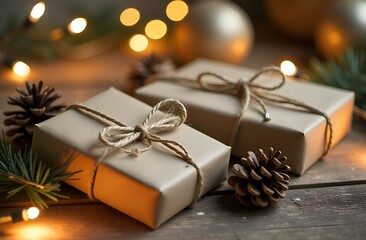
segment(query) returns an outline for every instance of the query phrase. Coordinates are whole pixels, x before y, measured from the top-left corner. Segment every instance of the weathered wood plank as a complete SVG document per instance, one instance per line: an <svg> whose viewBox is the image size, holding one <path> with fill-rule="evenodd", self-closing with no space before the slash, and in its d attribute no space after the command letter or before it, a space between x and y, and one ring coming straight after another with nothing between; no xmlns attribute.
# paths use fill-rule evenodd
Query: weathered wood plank
<svg viewBox="0 0 366 240"><path fill-rule="evenodd" d="M70 205L66 206L52 206L48 209L36 220L25 223L0 225L0 236L4 239L21 239L24 234L38 234L37 239L48 239L52 238L65 239L119 239L123 238L146 239L249 239L257 237L275 239L292 238L297 237L301 239L322 239L326 238L339 239L362 239L366 232L366 185L355 185L351 186L344 186L289 190L286 198L277 204L264 209L254 208L244 208L237 202L232 194L227 194L205 197L198 203L194 209L185 209L158 229L153 231L136 221L104 204ZM1 213L8 212L12 209L2 208Z"/></svg>

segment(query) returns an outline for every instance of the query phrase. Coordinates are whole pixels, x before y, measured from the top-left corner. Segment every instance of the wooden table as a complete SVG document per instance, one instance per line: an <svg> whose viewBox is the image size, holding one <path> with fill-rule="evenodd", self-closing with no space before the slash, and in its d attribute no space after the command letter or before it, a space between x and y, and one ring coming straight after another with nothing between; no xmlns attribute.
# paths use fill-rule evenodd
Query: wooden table
<svg viewBox="0 0 366 240"><path fill-rule="evenodd" d="M71 200L63 200L45 210L36 220L14 224L10 223L0 225L0 239L186 239L319 239L365 239L366 233L366 122L357 119L350 134L330 152L328 156L318 162L301 177L292 177L290 187L285 198L277 204L264 209L251 207L247 208L240 205L236 200L231 190L226 183L203 197L193 209L185 209L170 220L154 231L135 220L112 208L102 203L89 201L84 194L70 187L65 187L65 194L71 196ZM71 74L57 75L52 72L52 66L59 73L66 71L73 71L74 64L66 63L54 66L51 62L47 67L48 74L56 78L51 81L69 102L84 100L90 96L104 89L118 78L124 78L126 71L115 72L108 74L108 67L104 67L103 74L92 74L82 68L80 77ZM15 199L8 201L2 198L0 202L0 214L10 213L17 206L21 206L25 204L22 199ZM5 102L8 95L14 94L13 85L10 81L0 87L0 107L1 111L9 108ZM109 68L115 69L123 65L127 60L108 53L98 57L113 64ZM76 77L80 81L73 87L72 82ZM33 66L37 73L42 64ZM101 77L105 78L104 84L99 83ZM31 78L36 79L41 76L37 74ZM68 75L68 79L61 78ZM250 66L256 65L251 62ZM0 120L5 118L1 115Z"/></svg>

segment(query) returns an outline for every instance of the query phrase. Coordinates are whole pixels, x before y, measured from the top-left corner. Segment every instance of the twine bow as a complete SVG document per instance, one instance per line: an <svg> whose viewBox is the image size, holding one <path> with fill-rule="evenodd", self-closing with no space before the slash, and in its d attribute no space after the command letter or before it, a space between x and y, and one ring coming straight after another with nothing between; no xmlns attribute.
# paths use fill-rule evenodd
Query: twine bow
<svg viewBox="0 0 366 240"><path fill-rule="evenodd" d="M236 82L230 81L222 75L216 73L206 72L200 74L197 79L200 88L210 91L229 93L238 96L241 105L233 132L231 136L230 143L233 144L235 140L239 127L241 121L249 105L251 97L259 104L263 111L265 121L269 121L272 120L265 104L265 102L287 105L292 105L296 107L301 108L309 112L321 115L326 119L326 131L325 136L326 142L322 157L328 153L332 143L333 133L333 129L332 122L329 116L324 112L297 100L270 92L282 87L286 81L286 77L280 68L273 66L263 68L246 81L242 78ZM261 75L267 72L276 72L281 75L281 79L280 83L272 87L268 87L253 83ZM205 76L212 76L221 82L216 84L209 82Z"/></svg>
<svg viewBox="0 0 366 240"><path fill-rule="evenodd" d="M195 80L198 85L193 85L194 81L178 77L163 77L158 79L171 81L172 79L185 86L201 89L208 91L230 94L239 98L240 102L240 109L238 113L234 127L232 131L229 143L232 147L235 142L241 121L242 120L249 105L251 99L255 100L259 105L263 111L264 121L270 121L271 117L268 111L265 103L287 105L291 105L309 112L323 116L326 120L325 138L326 142L322 156L324 156L328 153L332 143L333 135L333 126L330 117L324 112L318 109L308 105L295 99L288 98L271 92L282 87L286 81L286 77L279 67L271 66L268 67L264 67L247 80L242 78L235 82L224 76L213 72L204 72L198 75L198 76ZM253 83L258 77L267 72L278 72L281 76L280 82L276 85L269 87ZM216 81L212 81L214 77Z"/></svg>
<svg viewBox="0 0 366 240"><path fill-rule="evenodd" d="M197 182L195 191L192 202L193 205L201 196L203 189L203 175L202 171L196 163L190 156L185 147L175 141L163 139L158 135L159 132L170 131L176 128L180 125L184 123L187 117L187 112L185 106L177 100L171 99L166 99L156 104L146 117L142 124L139 124L134 127L128 126L120 121L98 111L83 105L77 104L70 105L67 109L74 109L84 113L91 114L92 117L98 117L102 119L115 124L115 125L105 127L99 134L99 140L109 147L97 160L91 175L88 194L90 199L95 199L93 190L97 171L100 164L106 156L114 150L118 149L130 155L135 156L150 149L153 142L160 143L174 152L182 159L194 167L197 171ZM167 112L156 122L151 123L151 119L159 109L160 110ZM134 148L130 151L127 147L137 142L142 142L146 144L146 147L140 148Z"/></svg>

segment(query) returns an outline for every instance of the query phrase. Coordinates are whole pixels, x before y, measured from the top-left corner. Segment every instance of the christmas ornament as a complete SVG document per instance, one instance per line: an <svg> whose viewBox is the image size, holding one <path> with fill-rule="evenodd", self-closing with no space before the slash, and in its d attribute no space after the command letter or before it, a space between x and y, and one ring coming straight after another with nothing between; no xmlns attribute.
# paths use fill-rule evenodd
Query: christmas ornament
<svg viewBox="0 0 366 240"><path fill-rule="evenodd" d="M266 0L265 4L268 15L273 23L283 32L291 36L299 39L308 40L312 40L313 38L316 27L322 16L325 10L328 6L331 0L312 0L308 1L298 0Z"/></svg>
<svg viewBox="0 0 366 240"><path fill-rule="evenodd" d="M260 154L258 158L253 152L249 151L247 157L241 159L242 165L238 164L233 165L232 169L234 176L229 177L228 182L235 190L235 195L239 202L245 206L248 206L252 204L256 206L265 207L269 204L278 202L280 198L285 198L285 191L288 190L289 181L290 177L285 172L290 171L290 167L281 163L288 159L284 156L282 156L282 151L276 151L272 148L270 148L269 155L265 154L262 149L259 149Z"/></svg>
<svg viewBox="0 0 366 240"><path fill-rule="evenodd" d="M311 81L336 87L349 90L355 92L355 113L362 118L366 119L366 88L365 90L366 82L366 50L362 51L357 51L352 49L348 49L336 59L323 62L315 58L310 60L310 71L309 76Z"/></svg>
<svg viewBox="0 0 366 240"><path fill-rule="evenodd" d="M332 2L324 16L324 19L320 21L315 36L315 43L320 52L327 58L333 58L342 53L347 47L351 47L361 49L366 49L366 36L365 32L366 26L366 0L336 0Z"/></svg>
<svg viewBox="0 0 366 240"><path fill-rule="evenodd" d="M245 11L233 2L225 0L216 0L206 1L196 1L191 4L189 13L183 20L175 25L172 34L172 47L177 61L181 63L185 63L197 57L204 57L237 64L242 62L249 52L252 46L254 36L252 24Z"/></svg>
<svg viewBox="0 0 366 240"><path fill-rule="evenodd" d="M10 145L6 144L3 140L0 140L0 194L6 194L7 199L23 191L25 192L28 198L34 206L40 207L42 209L48 206L42 197L45 197L56 202L58 197L69 198L60 194L61 189L60 184L61 181L70 180L72 176L80 171L66 173L65 171L69 164L69 162L65 162L53 168L47 167L45 163L37 159L31 150L27 150L22 153L20 152L13 152Z"/></svg>
<svg viewBox="0 0 366 240"><path fill-rule="evenodd" d="M62 96L56 93L54 88L44 87L43 89L43 83L41 80L37 85L26 82L26 90L19 88L16 89L20 96L10 96L8 102L10 105L14 105L21 108L17 110L4 112L4 115L9 117L3 121L6 126L11 126L13 127L6 132L7 137L14 137L13 142L15 146L22 147L26 145L30 145L32 138L34 125L55 116L64 110L66 106L65 104L55 104L53 103Z"/></svg>
<svg viewBox="0 0 366 240"><path fill-rule="evenodd" d="M171 60L162 56L152 53L152 54L142 57L134 66L131 74L130 75L130 79L131 79L136 82L138 86L142 86L148 79L160 73L165 73L172 72L175 68L175 66Z"/></svg>

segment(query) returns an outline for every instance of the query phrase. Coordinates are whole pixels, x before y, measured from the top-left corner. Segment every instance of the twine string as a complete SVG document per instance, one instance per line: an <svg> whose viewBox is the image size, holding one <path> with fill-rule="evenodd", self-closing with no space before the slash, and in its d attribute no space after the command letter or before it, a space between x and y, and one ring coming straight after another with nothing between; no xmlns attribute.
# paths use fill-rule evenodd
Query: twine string
<svg viewBox="0 0 366 240"><path fill-rule="evenodd" d="M151 148L153 142L159 143L171 150L181 158L196 169L197 173L197 182L191 206L201 197L204 183L202 171L195 161L191 157L185 147L177 142L172 140L163 139L157 134L166 131L170 131L176 128L180 125L184 123L187 117L187 112L185 106L177 100L171 99L166 99L156 104L149 113L142 124L138 124L134 127L130 127L114 118L111 117L96 110L80 104L73 104L68 107L68 109L74 109L85 114L91 115L115 124L104 128L99 134L100 141L109 147L103 153L96 161L91 174L88 193L89 198L94 199L94 187L98 168L101 162L112 152L117 149L135 157ZM169 110L156 122L151 123L151 119L159 110ZM141 142L145 144L145 147L128 149L127 147L137 142Z"/></svg>
<svg viewBox="0 0 366 240"><path fill-rule="evenodd" d="M156 79L161 80L174 81L177 83L189 87L213 92L230 94L236 96L240 102L240 109L237 115L231 134L229 142L231 146L235 143L240 124L248 108L251 99L258 103L263 113L264 121L271 121L271 116L265 103L276 103L282 105L291 105L308 112L320 115L324 117L326 121L325 138L325 146L323 152L322 157L328 153L333 140L333 125L330 117L324 112L303 102L280 95L271 92L282 87L286 81L286 76L281 70L281 69L275 66L269 66L261 69L248 79L241 78L237 81L233 81L226 77L218 73L212 72L204 72L198 75L194 82L192 79L177 77L160 77ZM255 82L261 75L268 72L280 73L281 77L279 82L273 86L267 86L256 83Z"/></svg>
<svg viewBox="0 0 366 240"><path fill-rule="evenodd" d="M228 78L216 73L208 72L204 72L199 75L197 79L200 88L210 91L219 92L226 92L237 96L240 100L240 109L231 136L230 141L231 145L235 142L240 123L249 105L251 99L255 100L260 106L263 112L265 122L266 121L270 121L271 117L267 109L265 102L270 103L275 103L285 105L291 105L302 109L309 112L323 116L326 121L326 127L325 136L326 142L322 156L324 156L328 153L332 143L333 137L333 126L330 117L324 112L303 102L270 92L282 87L286 81L286 77L279 67L272 66L264 67L247 80L243 78L236 82L228 80ZM280 74L281 78L279 83L273 86L269 87L254 83L258 78L258 77L267 72L275 72ZM209 82L205 76L215 77L220 83L215 83Z"/></svg>

